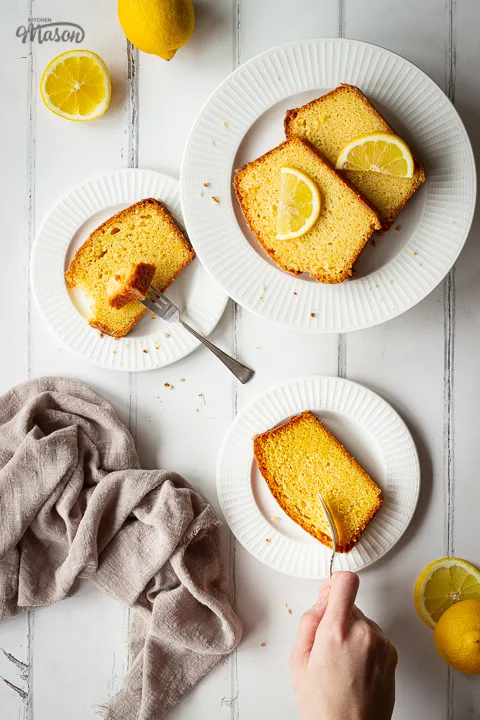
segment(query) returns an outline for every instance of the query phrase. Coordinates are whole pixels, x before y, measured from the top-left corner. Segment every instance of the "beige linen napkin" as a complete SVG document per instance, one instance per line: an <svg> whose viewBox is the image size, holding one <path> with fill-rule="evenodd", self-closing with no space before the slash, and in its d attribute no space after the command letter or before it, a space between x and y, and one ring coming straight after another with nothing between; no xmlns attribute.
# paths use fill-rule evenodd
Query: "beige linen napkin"
<svg viewBox="0 0 480 720"><path fill-rule="evenodd" d="M83 384L64 378L44 378L24 383L0 397L0 619L67 597L76 578L87 578L118 601L134 608L131 642L135 657L122 689L105 709L107 720L158 720L224 656L233 650L241 638L241 625L220 588L221 574L218 541L219 521L211 507L178 475L172 472L141 469L132 438L109 404Z"/></svg>

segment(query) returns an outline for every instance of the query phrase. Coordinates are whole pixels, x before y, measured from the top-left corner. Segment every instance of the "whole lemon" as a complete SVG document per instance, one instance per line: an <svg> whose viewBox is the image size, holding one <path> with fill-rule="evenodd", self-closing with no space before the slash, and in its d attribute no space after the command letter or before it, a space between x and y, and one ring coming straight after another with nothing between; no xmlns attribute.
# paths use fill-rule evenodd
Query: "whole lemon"
<svg viewBox="0 0 480 720"><path fill-rule="evenodd" d="M462 672L470 674L480 674L480 600L464 600L453 605L440 618L435 628L434 639L437 650L442 658L451 666Z"/></svg>
<svg viewBox="0 0 480 720"><path fill-rule="evenodd" d="M173 58L177 50L187 42L194 30L195 19L193 6L191 0L118 0L118 15L120 23L125 34L132 44L144 52L157 55L165 60L169 60Z"/></svg>

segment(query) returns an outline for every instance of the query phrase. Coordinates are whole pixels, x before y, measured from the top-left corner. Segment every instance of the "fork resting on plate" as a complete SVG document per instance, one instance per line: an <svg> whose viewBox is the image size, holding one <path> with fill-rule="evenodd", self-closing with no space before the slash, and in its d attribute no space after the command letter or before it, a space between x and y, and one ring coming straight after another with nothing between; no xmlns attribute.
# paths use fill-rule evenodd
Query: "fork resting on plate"
<svg viewBox="0 0 480 720"><path fill-rule="evenodd" d="M153 285L150 286L145 299L140 301L150 310L158 316L168 322L175 322L180 324L198 340L216 355L237 378L244 384L248 382L254 375L254 371L241 363L220 349L182 320L180 313L179 308L158 289Z"/></svg>

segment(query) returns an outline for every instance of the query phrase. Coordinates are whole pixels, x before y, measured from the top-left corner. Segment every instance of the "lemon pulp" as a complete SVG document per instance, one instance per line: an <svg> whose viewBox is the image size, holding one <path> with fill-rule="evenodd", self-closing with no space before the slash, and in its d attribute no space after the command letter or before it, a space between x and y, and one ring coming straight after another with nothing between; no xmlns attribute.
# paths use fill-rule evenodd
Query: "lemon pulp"
<svg viewBox="0 0 480 720"><path fill-rule="evenodd" d="M309 231L317 221L321 208L320 194L316 183L309 177L295 168L287 167L281 167L281 176L279 202L277 214L277 239L292 239L300 237Z"/></svg>
<svg viewBox="0 0 480 720"><path fill-rule="evenodd" d="M53 59L46 68L41 79L41 95L46 106L54 113L68 119L78 121L88 121L100 117L106 110L109 104L111 95L111 83L107 67L101 58L91 51L79 50L74 50L62 54Z"/></svg>
<svg viewBox="0 0 480 720"><path fill-rule="evenodd" d="M429 626L434 627L445 612L455 604L464 600L480 599L480 572L469 563L458 558L443 558L432 563L422 572L417 581L415 589L415 602L417 611L420 616Z"/></svg>
<svg viewBox="0 0 480 720"><path fill-rule="evenodd" d="M371 171L399 177L412 178L414 170L414 161L410 150L405 142L397 136L389 133L370 133L358 137L346 144L339 154L336 165L336 169L343 169L359 171Z"/></svg>

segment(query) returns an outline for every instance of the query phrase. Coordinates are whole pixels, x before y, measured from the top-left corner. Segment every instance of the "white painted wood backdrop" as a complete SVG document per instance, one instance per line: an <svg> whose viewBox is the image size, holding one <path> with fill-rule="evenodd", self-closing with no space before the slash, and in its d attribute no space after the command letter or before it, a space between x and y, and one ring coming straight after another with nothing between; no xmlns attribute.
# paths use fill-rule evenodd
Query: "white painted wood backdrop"
<svg viewBox="0 0 480 720"><path fill-rule="evenodd" d="M385 325L344 337L303 335L269 324L231 304L212 338L258 370L253 383L240 388L204 348L169 369L129 376L92 367L66 351L46 330L31 301L28 272L31 243L41 218L64 190L96 172L119 167L145 167L178 176L183 146L193 119L206 98L230 71L259 52L286 41L319 36L343 36L370 41L400 53L424 69L455 102L477 151L480 147L480 2L469 0L195 0L197 25L192 39L170 64L129 48L117 21L115 0L2 0L0 9L1 187L2 218L0 266L0 393L29 378L56 374L79 378L110 400L137 440L140 455L145 467L168 467L182 473L218 508L215 490L216 457L222 437L235 414L249 398L276 382L300 374L338 374L363 383L379 392L399 410L413 432L422 459L422 491L418 511L403 541L381 562L361 574L360 607L387 630L400 653L395 720L478 720L480 716L479 679L449 672L435 652L431 635L416 616L411 596L417 573L432 559L453 553L480 564L478 507L480 451L478 436L480 325L480 225L478 213L466 246L450 276L418 307ZM0 647L26 664L22 672L0 651L0 676L19 688L24 697L0 680L0 720L89 720L95 717L93 707L119 686L125 667L126 611L85 583L74 597L61 603L0 624ZM231 590L246 633L238 652L218 667L171 713L171 718L217 720L291 720L297 716L286 664L300 614L315 601L318 583L285 578L253 559L224 532L225 557L229 567ZM69 47L62 44L23 44L14 32L31 17L46 17L82 24L87 35L82 46L101 54L112 72L113 102L105 117L91 124L79 125L56 118L43 107L38 90L40 75L50 58ZM194 413L200 391L206 400L199 413ZM163 391L164 381L176 385L173 392ZM293 608L293 616L285 615L284 601Z"/></svg>

